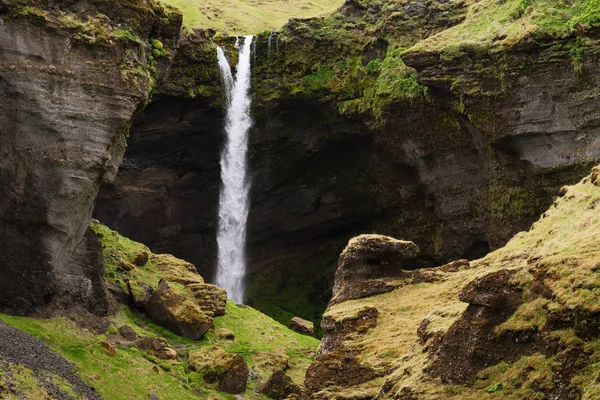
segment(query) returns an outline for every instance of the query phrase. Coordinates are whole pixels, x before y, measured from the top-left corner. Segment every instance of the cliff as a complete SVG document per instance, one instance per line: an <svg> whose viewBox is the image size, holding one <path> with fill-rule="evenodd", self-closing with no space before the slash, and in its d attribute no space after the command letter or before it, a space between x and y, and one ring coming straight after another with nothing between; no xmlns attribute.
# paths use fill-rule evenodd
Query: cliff
<svg viewBox="0 0 600 400"><path fill-rule="evenodd" d="M88 228L94 203L101 183L114 179L125 149L131 120L149 98L149 94L168 70L179 36L182 14L150 1L130 1L119 6L92 2L72 2L8 1L0 3L0 150L0 241L2 245L0 252L0 310L16 314L30 314L76 307L104 315L110 307L103 281L103 268L99 242Z"/></svg>
<svg viewBox="0 0 600 400"><path fill-rule="evenodd" d="M598 28L593 19L596 3L585 1L573 8L547 1L539 4L514 2L496 5L486 1L391 1L386 3L349 1L330 17L290 21L281 31L258 34L253 57L253 102L255 123L251 135L252 204L248 235L250 278L249 296L256 306L287 322L294 314L317 319L328 300L336 258L348 238L362 232L375 232L410 239L419 245L422 265L437 265L461 257L474 259L504 244L515 232L527 228L548 205L561 185L578 181L598 158ZM131 165L101 197L96 213L104 222L162 251L172 252L194 262L205 276L213 276L215 254L215 215L218 193L218 154L222 137L218 125L222 109L214 75L214 48L202 41L195 48L208 57L190 67L198 53L181 52L177 78L162 89L164 93L133 126L130 155ZM167 148L172 155L166 160L155 150ZM549 6L554 14L542 17Z"/></svg>
<svg viewBox="0 0 600 400"><path fill-rule="evenodd" d="M461 260L433 269L414 269L415 244L378 236L362 236L352 240L340 257L333 298L323 318L324 337L319 349L317 360L308 370L305 383L310 399L388 399L480 399L493 398L514 399L535 398L592 399L598 397L597 370L599 330L596 321L598 251L594 241L598 234L599 168L595 167L591 174L576 185L562 188L556 201L528 231L520 232L503 247L481 259L473 261ZM355 290L364 287L379 288L368 292Z"/></svg>

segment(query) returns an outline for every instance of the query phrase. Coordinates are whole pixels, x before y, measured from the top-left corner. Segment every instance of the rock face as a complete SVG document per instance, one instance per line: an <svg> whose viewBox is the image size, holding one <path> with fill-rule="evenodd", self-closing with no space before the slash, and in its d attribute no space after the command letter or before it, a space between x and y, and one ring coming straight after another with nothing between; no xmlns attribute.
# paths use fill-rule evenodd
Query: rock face
<svg viewBox="0 0 600 400"><path fill-rule="evenodd" d="M331 303L337 303L352 299L356 299L393 290L393 286L381 280L381 278L401 278L407 275L402 270L416 268L415 259L419 253L419 248L412 242L398 240L390 237L379 235L361 235L350 240L347 246L340 256L338 269L336 271Z"/></svg>
<svg viewBox="0 0 600 400"><path fill-rule="evenodd" d="M190 353L189 358L190 368L204 374L204 380L208 382L218 382L219 390L232 394L237 394L245 392L249 373L248 367L240 354L229 354L220 348L215 346L210 347L204 347Z"/></svg>
<svg viewBox="0 0 600 400"><path fill-rule="evenodd" d="M201 339L202 337L213 325L212 319L203 312L197 304L178 294L170 288L167 281L162 279L151 297L145 305L145 309L149 316L157 323L170 329L177 334L195 340Z"/></svg>
<svg viewBox="0 0 600 400"><path fill-rule="evenodd" d="M113 180L124 152L129 124L134 114L147 99L150 87L164 75L170 63L169 58L178 39L181 15L143 0L128 8L97 3L57 1L46 7L35 4L25 7L10 0L0 6L0 206L0 240L3 244L0 254L0 311L23 314L69 308L76 305L98 314L105 314L109 310L97 238L87 230L99 184ZM84 21L89 18L96 22L99 32L83 31L77 36L77 28L62 23L66 20ZM159 61L147 56L149 38L163 42L165 52ZM129 31L134 41L121 39L118 32Z"/></svg>
<svg viewBox="0 0 600 400"><path fill-rule="evenodd" d="M314 332L314 323L311 322L298 317L295 317L290 321L289 328L299 333L310 336L313 336Z"/></svg>
<svg viewBox="0 0 600 400"><path fill-rule="evenodd" d="M250 168L253 172L252 200L248 230L249 298L277 303L291 315L310 319L320 315L327 302L338 254L349 238L361 232L376 232L413 241L421 250L422 260L433 266L459 258L475 259L505 243L514 233L527 228L549 204L560 186L578 181L598 156L598 53L590 50L583 61L583 76L573 69L571 50L573 38L558 39L552 47L541 42L490 51L465 48L455 52L411 51L404 55L388 46L392 40L406 49L464 20L467 7L463 1L412 1L405 7L395 3L384 9L375 2L349 2L331 19L292 20L284 29L277 49L268 51L268 35L258 35L253 69L254 125L250 137ZM199 59L197 53L215 54L198 33L179 56L177 75L163 87L163 93L133 125L131 144L124 170L112 187L106 187L98 203L97 215L110 226L150 245L152 249L175 254L193 262L209 280L214 272L219 153L221 144L222 109L218 87L209 84L215 60ZM283 297L297 289L299 283L318 310L309 310ZM372 37L360 27L365 24L372 28ZM191 88L196 97L187 96L185 88ZM337 28L329 34L327 22Z"/></svg>

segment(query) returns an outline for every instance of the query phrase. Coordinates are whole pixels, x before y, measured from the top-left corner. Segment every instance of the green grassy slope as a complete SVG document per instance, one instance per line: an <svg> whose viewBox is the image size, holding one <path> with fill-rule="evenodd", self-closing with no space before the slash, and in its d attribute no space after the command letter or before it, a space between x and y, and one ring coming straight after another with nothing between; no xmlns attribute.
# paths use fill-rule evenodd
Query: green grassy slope
<svg viewBox="0 0 600 400"><path fill-rule="evenodd" d="M230 34L249 34L256 33L266 30L277 30L287 22L289 18L303 18L329 14L343 3L339 0L252 0L248 1L234 0L162 0L167 4L177 7L183 12L185 26L193 28L213 29Z"/></svg>
<svg viewBox="0 0 600 400"><path fill-rule="evenodd" d="M239 307L232 302L227 302L227 315L214 318L215 330L211 330L199 341L190 340L176 335L126 306L121 306L119 313L109 319L110 326L106 332L98 333L82 328L82 318L74 315L68 318L38 319L0 315L1 320L42 340L52 349L73 363L76 371L86 383L93 387L107 400L132 399L146 399L149 393L155 393L160 399L234 399L231 395L219 392L203 380L200 374L189 370L186 356L189 351L202 346L218 346L228 352L241 354L258 376L249 380L247 391L242 395L247 399L266 399L256 391L273 371L274 366L270 360L287 356L289 368L285 371L300 385L306 369L313 359L318 343L317 339L297 334L251 307ZM119 270L116 262L133 258L139 253L149 251L145 246L127 239L99 224L93 224L95 230L102 234L103 246L108 280L117 285L123 281L127 276L156 284L164 274L175 276L186 274L186 263L171 256L151 255L147 265L128 271ZM104 347L108 335L123 325L130 325L138 335L164 338L172 348L182 355L177 361L160 360L134 347L116 346L116 354L110 354ZM230 329L236 338L232 340L219 337L215 331L222 328ZM193 299L182 285L172 284L175 289ZM168 272L157 261L169 259Z"/></svg>

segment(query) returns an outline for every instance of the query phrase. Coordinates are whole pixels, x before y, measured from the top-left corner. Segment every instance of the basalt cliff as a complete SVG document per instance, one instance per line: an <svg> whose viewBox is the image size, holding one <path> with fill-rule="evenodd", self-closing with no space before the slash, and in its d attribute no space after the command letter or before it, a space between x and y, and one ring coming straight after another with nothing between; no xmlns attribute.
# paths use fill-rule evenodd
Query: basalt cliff
<svg viewBox="0 0 600 400"><path fill-rule="evenodd" d="M235 66L235 39L210 30L182 30L182 13L153 0L87 1L0 0L0 339L0 398L119 398L298 399L593 399L600 396L598 381L598 227L600 136L600 5L594 0L453 0L347 1L332 16L291 20L279 31L258 33L252 46L253 126L250 134L251 206L248 233L248 305L235 305L213 281L216 254L216 225L225 98L216 61L216 44L224 48Z"/></svg>
<svg viewBox="0 0 600 400"><path fill-rule="evenodd" d="M89 222L100 184L114 178L123 155L132 118L148 99L151 90L167 71L179 37L181 14L149 1L131 2L119 7L90 2L53 2L50 6L44 2L3 1L0 5L0 110L0 199L0 239L2 246L0 253L0 310L20 314L41 313L47 308L66 308L77 306L103 315L108 311L109 303L103 281L103 269L99 243L89 230Z"/></svg>
<svg viewBox="0 0 600 400"><path fill-rule="evenodd" d="M294 315L318 319L328 299L337 257L349 237L362 232L376 232L414 241L421 249L419 265L438 265L456 258L475 259L504 244L515 233L528 227L550 203L561 185L577 182L600 156L598 94L598 28L588 4L552 9L556 16L542 14L545 5L521 5L517 2L432 1L413 0L387 3L347 1L332 17L290 21L281 31L257 35L253 57L253 128L251 134L252 205L248 236L250 276L249 298L255 306L286 322ZM199 32L183 39L170 76L148 108L133 123L129 150L117 180L102 190L95 213L100 220L156 250L173 253L193 262L205 277L214 274L216 211L219 183L218 159L223 137L220 126L224 106L210 33ZM214 38L225 46L232 46L233 40Z"/></svg>

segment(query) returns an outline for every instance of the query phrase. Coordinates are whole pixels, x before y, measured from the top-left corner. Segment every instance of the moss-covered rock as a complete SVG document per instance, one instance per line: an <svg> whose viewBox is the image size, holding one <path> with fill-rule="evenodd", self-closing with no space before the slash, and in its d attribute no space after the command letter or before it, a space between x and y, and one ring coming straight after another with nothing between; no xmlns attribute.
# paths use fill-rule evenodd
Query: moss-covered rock
<svg viewBox="0 0 600 400"><path fill-rule="evenodd" d="M213 346L211 347L205 347L189 353L189 358L190 368L203 374L204 380L208 382L218 382L220 390L229 393L236 394L245 392L249 373L248 367L242 357L238 354L230 354L218 347Z"/></svg>
<svg viewBox="0 0 600 400"><path fill-rule="evenodd" d="M151 297L146 304L144 309L155 322L170 329L177 334L195 340L200 339L213 325L212 319L203 312L197 304L178 294L170 288L167 281L162 279Z"/></svg>

